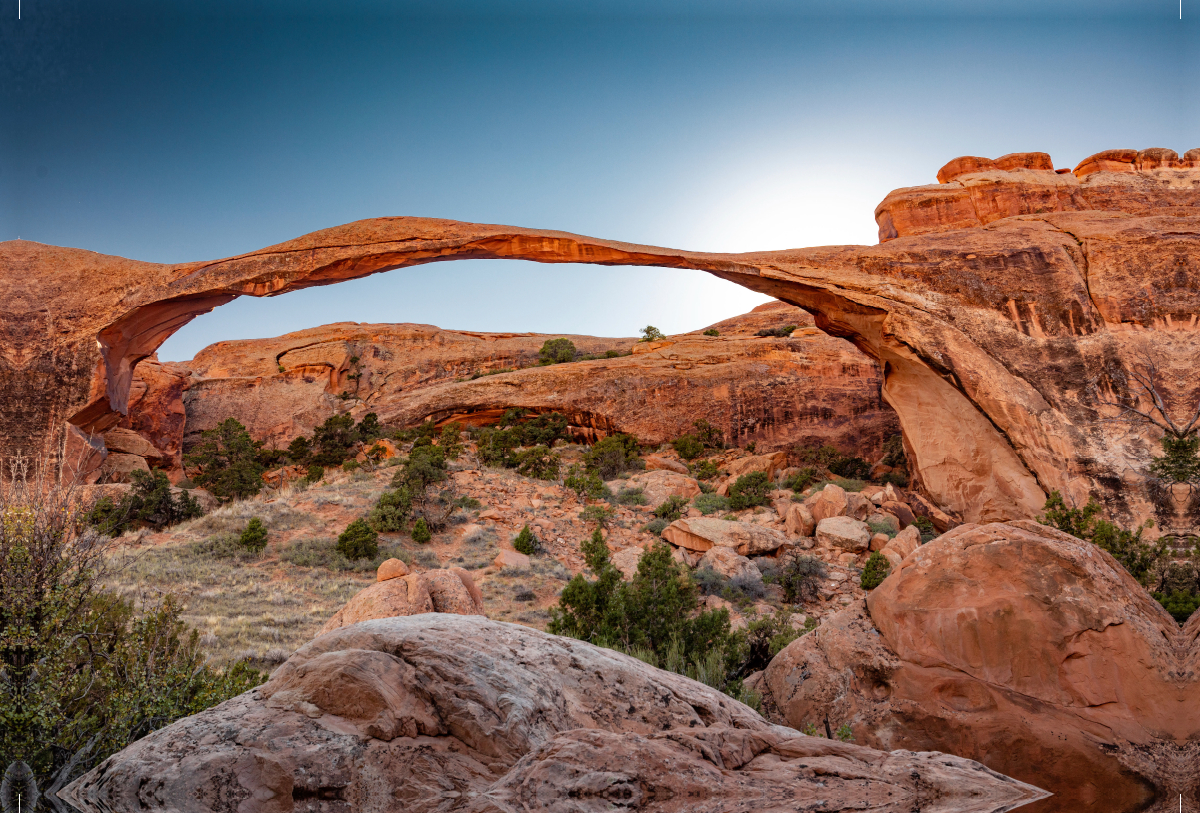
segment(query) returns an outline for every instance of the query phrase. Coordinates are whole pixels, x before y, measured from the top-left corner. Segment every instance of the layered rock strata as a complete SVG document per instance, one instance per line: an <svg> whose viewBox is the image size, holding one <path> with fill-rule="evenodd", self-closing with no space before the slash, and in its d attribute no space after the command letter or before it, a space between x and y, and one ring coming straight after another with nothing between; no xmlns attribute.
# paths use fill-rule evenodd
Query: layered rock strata
<svg viewBox="0 0 1200 813"><path fill-rule="evenodd" d="M1185 809L1200 801L1200 613L1182 629L1113 558L1093 545L1027 520L1008 524L964 525L907 554L869 597L826 619L818 631L794 642L773 659L759 685L773 719L798 727L828 719L851 726L858 741L880 749L943 750L980 761L993 769L1051 790L1056 797L1028 808L1032 813L1069 810L1120 813L1175 810L1182 794Z"/></svg>
<svg viewBox="0 0 1200 813"><path fill-rule="evenodd" d="M897 419L880 395L882 380L878 366L847 342L817 331L808 312L776 301L717 325L718 338L698 331L655 343L567 335L582 355L625 354L620 357L538 367L538 349L555 335L473 333L416 325L335 324L265 340L220 342L205 349L188 363L149 366L147 380L140 385L142 364L135 373L134 393L146 393L130 407L128 422L146 427L146 439L173 451L169 469L178 480L178 449L192 446L203 432L233 415L245 424L255 438L282 448L335 413L347 411L356 418L372 410L388 425L409 426L428 420L480 425L496 422L508 408L564 413L574 436L589 441L613 432L628 432L651 444L671 440L692 429L693 421L705 418L735 444L754 442L763 449L832 443L844 451L877 458L883 441L900 430ZM756 331L799 324L791 337L757 337ZM162 371L187 371L181 387ZM184 413L186 421L159 418Z"/></svg>
<svg viewBox="0 0 1200 813"><path fill-rule="evenodd" d="M807 809L942 813L994 813L1044 795L968 760L941 754L880 751L808 736L769 724L750 709L703 685L621 654L514 625L458 616L429 614L360 624L323 635L297 652L262 687L146 736L67 788L64 796L86 813L130 810L205 813L312 811L371 813L378 811L504 813L535 810L562 813L620 808L655 813L726 813Z"/></svg>
<svg viewBox="0 0 1200 813"><path fill-rule="evenodd" d="M226 260L162 266L21 241L0 243L0 411L5 427L0 453L38 456L68 475L102 465L103 434L127 414L134 367L186 321L240 295L266 296L436 261L481 258L677 267L704 271L811 310L823 330L848 338L883 366L883 396L898 413L914 474L933 499L975 521L1035 516L1051 488L1079 503L1097 495L1113 517L1130 524L1153 517L1157 533L1200 533L1200 504L1186 487L1170 488L1146 473L1163 432L1186 436L1200 417L1200 376L1196 375L1200 174L1195 152L1114 150L1091 156L1071 173L1056 171L1043 153L1026 153L995 159L957 159L941 172L945 184L897 191L880 205L881 244L736 254L713 254L626 244L558 232L420 218L383 218L347 224Z"/></svg>

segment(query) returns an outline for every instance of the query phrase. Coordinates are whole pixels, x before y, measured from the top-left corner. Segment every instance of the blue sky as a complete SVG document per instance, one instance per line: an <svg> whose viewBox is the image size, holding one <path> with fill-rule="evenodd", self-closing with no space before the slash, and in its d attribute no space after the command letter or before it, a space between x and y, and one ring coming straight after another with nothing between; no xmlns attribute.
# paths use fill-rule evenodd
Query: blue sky
<svg viewBox="0 0 1200 813"><path fill-rule="evenodd" d="M1045 0L1041 2L698 0L518 0L199 2L22 1L22 21L15 21L16 0L0 0L0 239L28 239L160 262L208 259L240 253L358 218L405 214L559 229L636 242L722 252L875 241L874 206L892 188L933 182L936 169L955 155L1044 150L1065 167L1102 148L1200 147L1198 27L1171 2ZM453 328L630 335L649 322L669 332L693 329L751 308L761 296L694 272L471 261L426 266L268 299L243 298L194 321L164 345L160 357L183 360L214 340L270 336L334 321L425 322Z"/></svg>

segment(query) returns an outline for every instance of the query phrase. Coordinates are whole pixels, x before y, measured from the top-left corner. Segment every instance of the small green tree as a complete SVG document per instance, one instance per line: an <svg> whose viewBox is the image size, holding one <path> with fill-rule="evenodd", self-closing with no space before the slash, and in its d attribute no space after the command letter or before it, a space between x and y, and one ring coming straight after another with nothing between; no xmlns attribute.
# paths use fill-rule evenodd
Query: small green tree
<svg viewBox="0 0 1200 813"><path fill-rule="evenodd" d="M321 465L313 464L308 467L307 471L306 480L310 483L315 483L323 479L324 473L324 469Z"/></svg>
<svg viewBox="0 0 1200 813"><path fill-rule="evenodd" d="M539 352L539 362L544 365L549 365L574 361L577 353L575 345L569 340L565 338L546 340Z"/></svg>
<svg viewBox="0 0 1200 813"><path fill-rule="evenodd" d="M462 426L456 422L451 422L444 426L439 436L438 447L442 452L443 460L452 461L460 457L463 451L463 445L461 441Z"/></svg>
<svg viewBox="0 0 1200 813"><path fill-rule="evenodd" d="M412 500L407 488L402 488L383 492L368 517L368 524L378 532L396 533L403 531L412 510Z"/></svg>
<svg viewBox="0 0 1200 813"><path fill-rule="evenodd" d="M619 625L624 614L623 607L622 574L611 562L610 555L601 530L597 528L581 546L586 565L596 578L590 581L582 573L576 574L563 590L559 604L551 610L551 619L546 630L552 634L564 635L595 643L599 639L610 640L615 627Z"/></svg>
<svg viewBox="0 0 1200 813"><path fill-rule="evenodd" d="M637 464L639 445L636 438L629 434L619 433L603 438L584 453L584 464L588 471L596 474L603 480L610 480Z"/></svg>
<svg viewBox="0 0 1200 813"><path fill-rule="evenodd" d="M640 331L642 334L643 338L638 340L643 342L658 341L666 339L666 336L657 328L653 326L647 326Z"/></svg>
<svg viewBox="0 0 1200 813"><path fill-rule="evenodd" d="M202 515L203 511L197 500L185 491L175 495L165 474L158 470L151 472L135 471L130 474L132 482L130 490L117 501L107 496L97 501L85 516L86 522L106 535L116 536L135 526L140 525L161 529Z"/></svg>
<svg viewBox="0 0 1200 813"><path fill-rule="evenodd" d="M1149 520L1132 533L1098 517L1102 507L1092 499L1082 508L1068 507L1059 491L1053 490L1043 508L1044 513L1039 521L1094 544L1108 552L1143 585L1147 583L1157 565L1168 557L1167 541L1163 539L1155 546L1143 541L1142 537L1144 530L1153 524Z"/></svg>
<svg viewBox="0 0 1200 813"><path fill-rule="evenodd" d="M196 484L205 488L221 501L226 502L235 499L244 499L259 492L264 484L261 477L263 467L256 457L261 444L253 440L244 426L234 418L227 418L215 428L202 433L200 442L184 459L188 466L199 468L198 474L192 478Z"/></svg>
<svg viewBox="0 0 1200 813"><path fill-rule="evenodd" d="M348 560L371 559L378 555L378 535L367 523L364 519L359 518L351 522L343 532L339 535L335 549Z"/></svg>
<svg viewBox="0 0 1200 813"><path fill-rule="evenodd" d="M352 417L348 414L331 416L314 430L312 445L312 458L314 463L327 467L340 466L347 458L352 457L352 449L360 439L358 430Z"/></svg>
<svg viewBox="0 0 1200 813"><path fill-rule="evenodd" d="M607 491L604 481L596 474L585 470L577 465L573 465L564 478L564 486L575 492L581 501L592 499L601 499Z"/></svg>
<svg viewBox="0 0 1200 813"><path fill-rule="evenodd" d="M539 541L530 528L526 523L515 538L513 543L515 550L525 555L532 556L538 553L540 549L540 545Z"/></svg>
<svg viewBox="0 0 1200 813"><path fill-rule="evenodd" d="M827 568L820 559L809 555L793 555L786 560L777 577L780 586L784 592L784 600L791 605L815 601L819 596L820 583L827 577Z"/></svg>
<svg viewBox="0 0 1200 813"><path fill-rule="evenodd" d="M869 557L862 574L860 584L864 590L871 590L878 586L889 575L891 564L879 551L875 551Z"/></svg>
<svg viewBox="0 0 1200 813"><path fill-rule="evenodd" d="M694 435L686 434L672 441L672 446L682 459L690 461L700 456L704 451L704 446Z"/></svg>
<svg viewBox="0 0 1200 813"><path fill-rule="evenodd" d="M413 541L424 545L432 540L432 534L425 517L419 517L413 525L412 535Z"/></svg>
<svg viewBox="0 0 1200 813"><path fill-rule="evenodd" d="M759 505L765 505L768 501L771 484L765 472L759 471L740 476L729 489L730 508L735 511Z"/></svg>
<svg viewBox="0 0 1200 813"><path fill-rule="evenodd" d="M714 328L710 328L703 331L703 335L709 336L716 337L720 335L718 330Z"/></svg>
<svg viewBox="0 0 1200 813"><path fill-rule="evenodd" d="M298 436L290 442L287 451L287 457L295 465L305 465L307 462L311 453L311 444L309 439L304 436Z"/></svg>
<svg viewBox="0 0 1200 813"><path fill-rule="evenodd" d="M1158 478L1174 483L1200 483L1200 458L1196 455L1200 447L1200 436L1194 433L1179 439L1168 434L1162 437L1161 444L1164 453L1162 457L1155 458L1150 467L1150 472Z"/></svg>
<svg viewBox="0 0 1200 813"><path fill-rule="evenodd" d="M245 549L254 553L261 553L266 547L268 540L268 533L266 527L259 517L252 517L239 537L239 544Z"/></svg>
<svg viewBox="0 0 1200 813"><path fill-rule="evenodd" d="M672 522L681 518L686 512L688 508L688 498L677 495L671 495L664 502L654 509L653 513L657 517Z"/></svg>
<svg viewBox="0 0 1200 813"><path fill-rule="evenodd" d="M560 466L560 456L547 446L539 445L526 449L515 456L516 470L521 475L543 480L554 480L558 477Z"/></svg>
<svg viewBox="0 0 1200 813"><path fill-rule="evenodd" d="M378 415L374 412L367 412L355 428L360 441L367 442L380 438L383 434L383 429L378 420Z"/></svg>

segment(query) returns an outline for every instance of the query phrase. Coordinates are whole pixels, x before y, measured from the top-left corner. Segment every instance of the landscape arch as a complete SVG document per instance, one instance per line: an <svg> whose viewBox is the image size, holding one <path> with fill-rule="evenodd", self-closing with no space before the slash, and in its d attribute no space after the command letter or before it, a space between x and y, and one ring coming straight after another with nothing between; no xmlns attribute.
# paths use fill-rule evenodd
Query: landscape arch
<svg viewBox="0 0 1200 813"><path fill-rule="evenodd" d="M807 309L826 332L848 339L882 366L883 396L899 415L914 478L934 500L974 522L1034 517L1055 488L1079 505L1095 495L1118 520L1155 519L1160 533L1200 533L1187 493L1165 488L1146 473L1163 431L1185 427L1200 401L1196 329L1200 310L1200 177L1200 156L1117 150L1085 161L1072 175L1056 172L1041 152L996 159L957 159L939 173L940 185L894 191L877 209L881 244L733 254L705 253L629 244L559 232L411 217L369 219L317 232L244 255L211 262L155 264L23 241L0 242L0 328L4 336L0 367L0 455L37 457L65 478L96 468L104 455L102 434L125 414L134 367L191 319L239 296L271 296L425 263L478 258L679 268L703 271Z"/></svg>

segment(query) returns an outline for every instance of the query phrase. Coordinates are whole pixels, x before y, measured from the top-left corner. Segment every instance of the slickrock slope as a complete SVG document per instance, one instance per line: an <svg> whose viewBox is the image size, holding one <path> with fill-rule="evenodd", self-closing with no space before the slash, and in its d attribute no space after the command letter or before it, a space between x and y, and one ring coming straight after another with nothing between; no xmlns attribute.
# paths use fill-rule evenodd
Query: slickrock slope
<svg viewBox="0 0 1200 813"><path fill-rule="evenodd" d="M818 331L806 311L776 301L718 325L719 338L698 331L659 342L568 336L582 355L633 351L634 355L538 367L537 352L552 335L467 333L419 325L336 324L266 340L222 342L204 349L191 363L166 365L145 362L135 371L134 393L146 393L131 405L127 422L145 428L146 439L173 453L171 469L178 475L178 450L229 416L238 417L256 438L281 447L350 404L352 416L374 411L389 425L412 426L427 419L478 424L493 423L510 407L567 414L576 437L592 439L614 431L630 432L649 444L669 441L690 430L695 419L705 418L739 446L754 441L761 450L832 443L845 451L876 459L884 439L900 431L896 416L880 397L882 378L877 364L846 342ZM755 337L755 331L801 324L791 337ZM478 373L513 367L526 368L472 379Z"/></svg>
<svg viewBox="0 0 1200 813"><path fill-rule="evenodd" d="M1123 523L1156 518L1156 533L1200 533L1200 510L1190 505L1188 489L1168 489L1145 473L1163 429L1185 434L1195 420L1200 397L1195 326L1200 315L1197 245L1200 231L1200 168L1195 150L1180 158L1170 150L1115 150L1087 158L1071 175L1055 171L1042 153L957 159L942 171L942 185L897 191L880 205L881 244L738 254L710 254L627 244L550 231L417 218L383 218L347 224L227 260L161 266L19 241L0 244L0 379L3 456L19 451L62 463L67 472L96 469L104 452L101 434L127 413L133 367L188 319L241 295L265 296L435 261L476 258L664 266L702 270L813 311L820 328L849 339L884 366L884 397L899 415L914 472L931 497L975 522L1034 516L1051 488L1082 502L1092 493Z"/></svg>
<svg viewBox="0 0 1200 813"><path fill-rule="evenodd" d="M997 813L1044 794L966 760L941 754L888 753L812 737L768 724L750 709L705 686L609 650L511 625L460 616L428 614L363 623L323 635L294 654L264 686L145 737L68 787L64 795L85 812L161 811L206 813L312 811L371 813L378 811L501 813L532 810L568 813L619 808L657 813L820 810L921 811L928 813Z"/></svg>
<svg viewBox="0 0 1200 813"><path fill-rule="evenodd" d="M1032 522L962 526L917 549L863 602L852 605L782 651L769 665L761 685L773 717L796 727L827 717L851 724L858 742L884 749L943 750L976 760L1018 779L1034 781L1057 795L1030 811L1094 810L1109 813L1176 809L1179 793L1193 808L1200 800L1200 668L1200 613L1183 630L1116 561L1095 546Z"/></svg>

